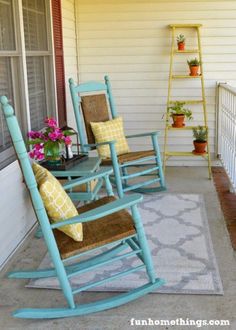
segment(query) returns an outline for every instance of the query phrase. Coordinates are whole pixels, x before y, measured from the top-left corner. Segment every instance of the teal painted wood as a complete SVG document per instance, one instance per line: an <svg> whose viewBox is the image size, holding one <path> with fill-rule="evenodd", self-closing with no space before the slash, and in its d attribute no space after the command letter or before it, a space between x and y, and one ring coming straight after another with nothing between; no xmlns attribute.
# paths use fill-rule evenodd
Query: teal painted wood
<svg viewBox="0 0 236 330"><path fill-rule="evenodd" d="M134 206L131 206L132 215L134 220L135 225L140 246L142 250L142 257L144 261L147 271L149 277L151 282L155 284L156 276L155 271L153 265L152 259L150 251L148 247L147 241L143 226L140 215L137 208L137 205L132 205Z"/></svg>
<svg viewBox="0 0 236 330"><path fill-rule="evenodd" d="M65 177L65 172L67 176L72 178L75 177L87 175L91 173L93 173L99 169L101 163L101 159L98 157L89 157L88 159L80 163L75 165L71 168L65 171L51 171L52 174L57 177Z"/></svg>
<svg viewBox="0 0 236 330"><path fill-rule="evenodd" d="M81 83L81 84L76 86L75 88L75 92L79 94L80 93L91 92L95 91L97 92L106 90L107 87L106 84L99 82L93 81L89 81L91 82ZM73 79L71 79L70 80L73 84Z"/></svg>
<svg viewBox="0 0 236 330"><path fill-rule="evenodd" d="M30 279L41 278L56 277L57 275L55 269L43 269L41 270L31 270L25 271L19 270L13 271L8 273L8 278L13 279Z"/></svg>
<svg viewBox="0 0 236 330"><path fill-rule="evenodd" d="M126 178L129 174L127 168L128 167L119 167L121 168L121 172L122 174L121 179L124 183L125 187L128 183L128 179L127 181Z"/></svg>
<svg viewBox="0 0 236 330"><path fill-rule="evenodd" d="M79 270L86 269L89 265L90 267L94 265L95 265L100 262L109 260L118 254L128 248L126 241L125 243L122 242L118 244L111 248L107 251L100 253L100 254L93 257L89 258L89 260L85 260L78 263L78 262L74 265L66 266L66 270L69 272L74 272Z"/></svg>
<svg viewBox="0 0 236 330"><path fill-rule="evenodd" d="M59 221L50 225L52 229L58 228L62 226L71 224L89 222L89 221L93 221L119 211L126 208L130 207L140 202L143 198L141 194L132 194L116 200L104 205L100 206L95 209L90 210L72 218L66 219L68 220Z"/></svg>
<svg viewBox="0 0 236 330"><path fill-rule="evenodd" d="M115 103L112 92L111 83L110 85L109 77L106 75L104 78L106 86L107 86L107 94L109 103L112 116L113 119L117 117L118 116L117 113Z"/></svg>
<svg viewBox="0 0 236 330"><path fill-rule="evenodd" d="M102 169L94 173L88 174L76 179L73 179L69 181L62 185L64 189L69 189L89 182L99 178L105 178L103 177L109 175L112 173L112 169L110 168L104 168L106 169Z"/></svg>
<svg viewBox="0 0 236 330"><path fill-rule="evenodd" d="M93 190L94 191L82 192L68 192L68 194L72 200L76 202L77 201L86 202L96 200L98 196L99 192L103 186L103 181L99 179L99 180L96 184Z"/></svg>
<svg viewBox="0 0 236 330"><path fill-rule="evenodd" d="M137 167L142 166L140 167L147 166L153 166L153 163L145 163L141 162L139 165L138 163L134 166ZM129 165L124 166L128 169ZM155 159L155 157L152 158Z"/></svg>
<svg viewBox="0 0 236 330"><path fill-rule="evenodd" d="M129 257L140 253L141 249L134 247L133 249L134 251L122 255L114 256L122 251L128 247L124 244L120 244L114 248L90 259L91 260L87 260L77 263L76 265L72 265L65 267L67 273L69 278L70 278L76 275L81 274L85 272L90 271L95 268L105 265L109 263ZM41 269L36 271L32 270L33 271L17 271L9 273L8 277L11 278L25 279L36 278L43 278L54 277L57 275L55 269ZM92 286L99 285L96 281ZM80 292L81 291L85 290L80 288ZM110 258L113 257L113 259Z"/></svg>
<svg viewBox="0 0 236 330"><path fill-rule="evenodd" d="M108 197L109 196L114 196L114 195L111 183L108 175L105 175L105 184Z"/></svg>
<svg viewBox="0 0 236 330"><path fill-rule="evenodd" d="M67 263L69 261L73 261L81 257L82 256L88 256L92 253L101 250L101 247L97 247L97 248L92 249L88 251L88 250L83 252L78 255L69 257L63 260L63 262ZM127 240L131 238L136 237L136 234L130 236L128 236L124 239L119 240L115 241L115 243L113 242L106 244L106 248L109 248L109 252L110 251L114 250L114 245L119 246L120 243L126 244L126 240ZM94 258L92 256L89 260L90 260ZM99 256L103 254L101 253L100 253ZM79 264L78 261L77 264Z"/></svg>
<svg viewBox="0 0 236 330"><path fill-rule="evenodd" d="M155 160L156 158L156 156L148 156L150 157L145 157L134 161L130 161L120 165L120 167L127 167L142 166L146 165L147 164L142 164L143 162L151 160ZM153 165L152 163L151 165Z"/></svg>
<svg viewBox="0 0 236 330"><path fill-rule="evenodd" d="M155 277L150 255L140 216L136 204L142 200L142 195L136 194L127 196L91 210L70 219L51 225L41 198L20 129L12 107L9 105L6 97L1 97L1 103L8 127L27 187L31 196L32 203L39 221L44 239L46 245L54 268L41 270L14 271L9 274L9 278L38 278L57 276L62 291L69 307L62 308L38 309L33 308L16 310L12 315L21 318L52 318L82 315L118 306L138 298L156 288L164 283L164 281ZM52 231L53 228L57 228L63 225L75 223L93 221L124 209L130 207L137 233L112 243L106 244L99 248L91 249L91 251L86 251L76 256L62 260ZM76 305L74 299L75 294L85 289L128 274L145 266L151 282L143 286L112 298L83 305ZM94 270L98 267L124 258L128 258L135 255L141 256L140 260L144 260L144 263L136 268L128 268L122 272L102 280L91 283L75 290L72 289L69 279L71 277L89 270ZM112 191L109 180L109 175L112 170L108 168L78 179L73 180L63 186L69 190L79 183L83 184L95 179L104 179L108 190L108 194L111 195ZM107 251L79 262L81 256L104 247L108 247ZM128 242L135 238L139 242L132 245ZM68 266L63 264L69 260L73 262ZM131 246L131 251L120 254L128 248L130 250Z"/></svg>
<svg viewBox="0 0 236 330"><path fill-rule="evenodd" d="M81 146L81 151L83 152L87 152L90 150L87 148L83 146L86 144L86 137L84 128L82 124L82 120L80 111L79 106L80 106L81 98L79 97L76 85L74 83L73 79L69 79L69 81L70 91L72 96L72 100L73 108L75 109L74 114L75 112L75 116L78 133Z"/></svg>
<svg viewBox="0 0 236 330"><path fill-rule="evenodd" d="M113 246L109 250L101 253L100 254L90 258L87 260L78 262L77 259L82 256L91 253L95 251L100 250L100 248L93 249L80 254L75 257L71 257L63 260L63 263L76 259L76 263L72 263L68 266L65 266L66 271L68 274L72 271L85 268L89 265L91 265L99 261L108 259L123 251L123 250L127 248L127 243L119 241L117 241L119 244L114 247L114 243L108 244L107 243L106 247ZM29 270L28 271L16 270L8 273L8 278L21 279L44 278L53 277L57 276L54 268L49 269ZM127 240L133 238L131 235Z"/></svg>
<svg viewBox="0 0 236 330"><path fill-rule="evenodd" d="M150 137L155 156L151 157L144 157L140 160L131 161L120 165L116 153L114 144L109 144L115 179L115 182L119 196L121 199L125 191L131 190L143 192L158 192L166 189L163 171L162 170L162 163L158 143L158 138L159 132L149 132L147 133L135 134L126 136L128 139L133 138L139 138ZM112 118L116 118L118 116L110 82L108 76L104 76L105 83L95 82L89 82L76 85L71 77L69 80L70 89L74 111L78 129L79 132L81 129L80 140L82 144L86 143L86 135L85 130L82 124L82 117L80 111L81 94L86 92L93 93L104 91L104 93L108 100ZM151 170L144 173L142 171L138 174L132 175L130 172L130 175L125 174L125 170L126 166L142 166L142 162L147 160L155 160L156 166L151 172ZM131 184L129 180L147 174L156 171L156 174L151 175L160 178L160 180L153 179L153 181L149 180L143 180L143 185ZM93 145L86 144L82 147L88 151ZM97 146L95 143L93 146ZM153 188L153 184L156 184ZM132 187L133 185L133 189L129 189Z"/></svg>
<svg viewBox="0 0 236 330"><path fill-rule="evenodd" d="M139 265L141 266L134 267L127 270L111 276L105 279L98 281L94 283L89 284L79 288L73 291L73 294L76 294L81 292L92 288L93 287L101 285L109 281L112 281L118 279L118 278L126 276L134 272L140 271L142 269L146 267L143 265Z"/></svg>
<svg viewBox="0 0 236 330"><path fill-rule="evenodd" d="M159 132L157 131L153 131L155 132L149 132L136 134L130 135L126 135L126 138L131 138L144 137L156 135L157 137L159 134Z"/></svg>
<svg viewBox="0 0 236 330"><path fill-rule="evenodd" d="M13 316L19 318L36 319L40 319L63 318L68 317L79 316L97 312L120 306L127 303L137 299L165 284L165 280L157 278L154 283L149 283L131 291L114 296L110 298L105 299L98 302L94 302L87 304L77 305L74 309L64 308L58 308L38 309L36 308L20 309L14 312L13 311Z"/></svg>
<svg viewBox="0 0 236 330"><path fill-rule="evenodd" d="M138 177L140 176L144 176L145 174L149 174L154 171L160 168L158 167L160 166L157 166L150 168L136 173L123 175L121 178L123 179L127 179L125 180L132 178ZM126 169L128 168L123 168L123 170Z"/></svg>
<svg viewBox="0 0 236 330"><path fill-rule="evenodd" d="M85 147L91 147L89 148L96 147L107 144L109 145L111 157L113 168L115 178L115 182L118 194L118 195L121 199L123 196L123 190L121 178L121 175L119 167L118 159L115 147L115 141L107 141L109 142L105 142L93 144L86 144Z"/></svg>
<svg viewBox="0 0 236 330"><path fill-rule="evenodd" d="M150 185L156 182L159 182L160 180L160 178L155 178L157 179L151 179L143 182L128 186L125 188L124 189L125 192L130 191L132 191L142 187L146 185Z"/></svg>
<svg viewBox="0 0 236 330"><path fill-rule="evenodd" d="M116 153L115 144L111 144L110 147L111 158L112 162L115 179L116 186L118 194L119 197L122 198L124 194L122 185L120 169L119 168L118 158Z"/></svg>
<svg viewBox="0 0 236 330"><path fill-rule="evenodd" d="M156 156L156 163L158 167L158 169L157 176L158 174L160 178L160 182L162 187L165 188L165 181L162 166L159 165L162 163L161 159L161 155L159 146L157 138L157 135L152 135L152 141Z"/></svg>
<svg viewBox="0 0 236 330"><path fill-rule="evenodd" d="M134 238L129 238L131 239L127 240L127 244L129 244L129 246L133 249L138 249L139 247L139 245L132 239ZM144 264L144 260L143 257L141 253L138 253L137 255Z"/></svg>
<svg viewBox="0 0 236 330"><path fill-rule="evenodd" d="M120 173L118 160L115 147L115 141L110 141L101 143L93 144L87 144L86 143L85 148L91 147L90 148L108 144L109 145L112 161L114 174L116 179L116 185L118 194L120 198L123 197L123 192ZM63 177L63 171L59 172ZM73 168L72 170L75 174L76 172ZM67 172L70 174L71 174L71 172ZM55 172L58 173L58 172L59 171ZM100 161L101 163L101 160Z"/></svg>
<svg viewBox="0 0 236 330"><path fill-rule="evenodd" d="M125 259L133 256L137 254L142 250L140 249L138 250L137 250L125 253L121 255L115 256L112 259L112 261L110 258L105 260L96 261L96 263L91 264L91 262L83 268L80 268L76 270L72 271L68 274L68 278L70 278L94 269L108 264L113 263L119 260ZM85 288L81 286L78 292L80 292L85 290L88 288L100 285L102 283L95 281L97 282L90 283L88 287L86 284L86 289L83 289ZM110 277L107 277L104 282L109 281ZM118 273L122 275L123 277L122 273ZM145 267L144 265L141 266Z"/></svg>

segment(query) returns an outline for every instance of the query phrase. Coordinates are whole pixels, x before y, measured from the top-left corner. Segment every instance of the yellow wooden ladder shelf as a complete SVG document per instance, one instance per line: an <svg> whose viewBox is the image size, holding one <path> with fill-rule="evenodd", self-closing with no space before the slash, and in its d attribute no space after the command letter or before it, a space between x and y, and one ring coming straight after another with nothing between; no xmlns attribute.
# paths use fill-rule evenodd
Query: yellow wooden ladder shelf
<svg viewBox="0 0 236 330"><path fill-rule="evenodd" d="M170 57L170 69L169 73L168 94L167 104L166 119L165 131L164 150L164 169L165 171L166 163L168 158L174 156L184 156L201 157L205 159L208 163L209 180L212 176L211 171L211 163L209 145L209 141L207 146L207 150L205 154L199 155L193 154L192 152L174 151L168 151L168 135L170 130L180 131L183 130L192 130L195 126L186 126L182 128L174 128L170 123L170 119L169 108L176 100L171 99L172 82L173 80L186 79L200 79L201 83L201 100L177 100L189 104L197 104L202 106L203 112L203 122L202 126L207 127L207 120L206 101L204 83L204 79L202 63L202 53L200 36L200 32L201 24L173 24L169 25L172 31L172 41ZM178 54L198 54L200 62L200 67L201 71L200 75L196 76L184 75L173 75L173 65L174 57ZM198 47L195 49L177 50L175 47L176 29L185 29L187 28L196 29L197 35L197 43ZM209 140L207 136L207 142Z"/></svg>

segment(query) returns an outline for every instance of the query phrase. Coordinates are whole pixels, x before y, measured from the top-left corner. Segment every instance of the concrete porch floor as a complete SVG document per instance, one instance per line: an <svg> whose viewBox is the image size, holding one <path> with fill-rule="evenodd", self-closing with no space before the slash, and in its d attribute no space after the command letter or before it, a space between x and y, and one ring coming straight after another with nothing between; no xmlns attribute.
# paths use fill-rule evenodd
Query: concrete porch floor
<svg viewBox="0 0 236 330"><path fill-rule="evenodd" d="M149 327L141 326L130 326L130 318L140 319L169 320L179 318L196 320L200 319L211 320L220 319L229 320L232 325L221 328L230 329L236 329L236 282L235 278L236 270L236 255L232 248L221 211L214 185L207 177L208 173L205 167L196 168L178 167L169 167L166 173L168 192L179 193L198 193L203 194L205 198L207 214L214 248L224 289L224 296L196 295L183 295L149 294L140 299L118 308L90 315L65 319L45 320L24 320L11 318L10 312L19 307L53 307L65 305L65 301L59 291L51 290L28 289L23 286L28 282L24 280L11 280L6 278L6 272L16 269L32 269L37 267L46 252L42 239L35 239L32 234L5 267L0 276L0 329L6 330L11 329L87 329L96 330L113 329L143 329ZM84 303L96 299L108 297L111 293L84 293L78 297L78 302ZM162 326L153 326L157 329L194 329L194 326L172 326L168 327ZM205 327L205 329L215 329L220 327L214 326Z"/></svg>

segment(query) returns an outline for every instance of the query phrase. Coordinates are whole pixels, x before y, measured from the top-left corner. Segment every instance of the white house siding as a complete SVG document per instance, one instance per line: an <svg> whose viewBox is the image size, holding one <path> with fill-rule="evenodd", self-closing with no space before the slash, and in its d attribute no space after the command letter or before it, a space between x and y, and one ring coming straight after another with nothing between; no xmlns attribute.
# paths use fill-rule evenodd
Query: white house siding
<svg viewBox="0 0 236 330"><path fill-rule="evenodd" d="M7 259L14 251L30 230L35 222L36 221L34 212L32 208L30 198L22 179L22 175L17 160L10 165L0 171L0 208L1 212L0 219L0 269Z"/></svg>
<svg viewBox="0 0 236 330"><path fill-rule="evenodd" d="M77 48L76 41L75 18L75 5L74 0L61 0L62 8L63 30L64 57L65 76L66 92L66 99L67 117L68 125L75 128L74 119L74 115L72 105L71 98L69 90L68 79L73 76L77 82Z"/></svg>
<svg viewBox="0 0 236 330"><path fill-rule="evenodd" d="M208 1L204 0L194 1L136 1L132 0L120 1L112 0L108 1L76 0L78 20L77 24L79 65L79 78L81 82L92 80L102 80L105 73L109 75L113 88L114 95L119 114L124 116L126 133L135 133L146 131L161 130L160 142L163 150L164 134L164 124L163 115L165 111L167 97L171 39L171 33L167 26L174 23L199 23L203 24L202 31L203 66L205 73L205 87L207 102L208 121L210 133L210 143L211 151L214 152L215 131L216 126L215 105L215 86L217 81L226 81L236 84L236 1ZM174 83L173 95L176 97L193 99L200 96L200 81L182 80ZM192 131L171 132L170 145L170 150L192 151ZM186 60L196 55L195 54L176 56L176 72L188 72ZM170 164L187 165L198 165L207 163L197 158L189 158L182 160L173 157ZM193 107L195 121L190 124L200 124L202 109L198 105ZM137 140L130 143L133 148L147 148L147 140ZM187 44L194 45L193 32L181 30L187 37Z"/></svg>

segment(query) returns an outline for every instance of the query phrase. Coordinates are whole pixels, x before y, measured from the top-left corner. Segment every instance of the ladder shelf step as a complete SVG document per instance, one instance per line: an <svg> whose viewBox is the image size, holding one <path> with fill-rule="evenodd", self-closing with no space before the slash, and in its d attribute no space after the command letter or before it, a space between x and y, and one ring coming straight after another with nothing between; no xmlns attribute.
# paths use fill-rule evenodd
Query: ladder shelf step
<svg viewBox="0 0 236 330"><path fill-rule="evenodd" d="M166 151L165 156L189 156L198 157L200 156L205 158L209 155L208 154L207 152L203 154L196 154L192 152L167 152Z"/></svg>
<svg viewBox="0 0 236 330"><path fill-rule="evenodd" d="M172 28L197 28L202 27L202 24L170 24L169 27Z"/></svg>
<svg viewBox="0 0 236 330"><path fill-rule="evenodd" d="M181 128L176 127L168 126L168 129L171 130L193 130L191 129L196 128L199 126L189 126L179 127ZM202 127L207 128L207 126L201 125Z"/></svg>
<svg viewBox="0 0 236 330"><path fill-rule="evenodd" d="M173 104L178 101L179 102L181 102L187 104L200 104L204 103L204 100L172 100L168 102L170 103L168 104Z"/></svg>
<svg viewBox="0 0 236 330"><path fill-rule="evenodd" d="M172 79L195 79L203 77L200 75L196 76L184 75L172 75Z"/></svg>
<svg viewBox="0 0 236 330"><path fill-rule="evenodd" d="M187 53L187 54L192 53L199 53L201 52L197 49L193 49L179 50L175 49L177 50L174 50L175 55L176 54Z"/></svg>

